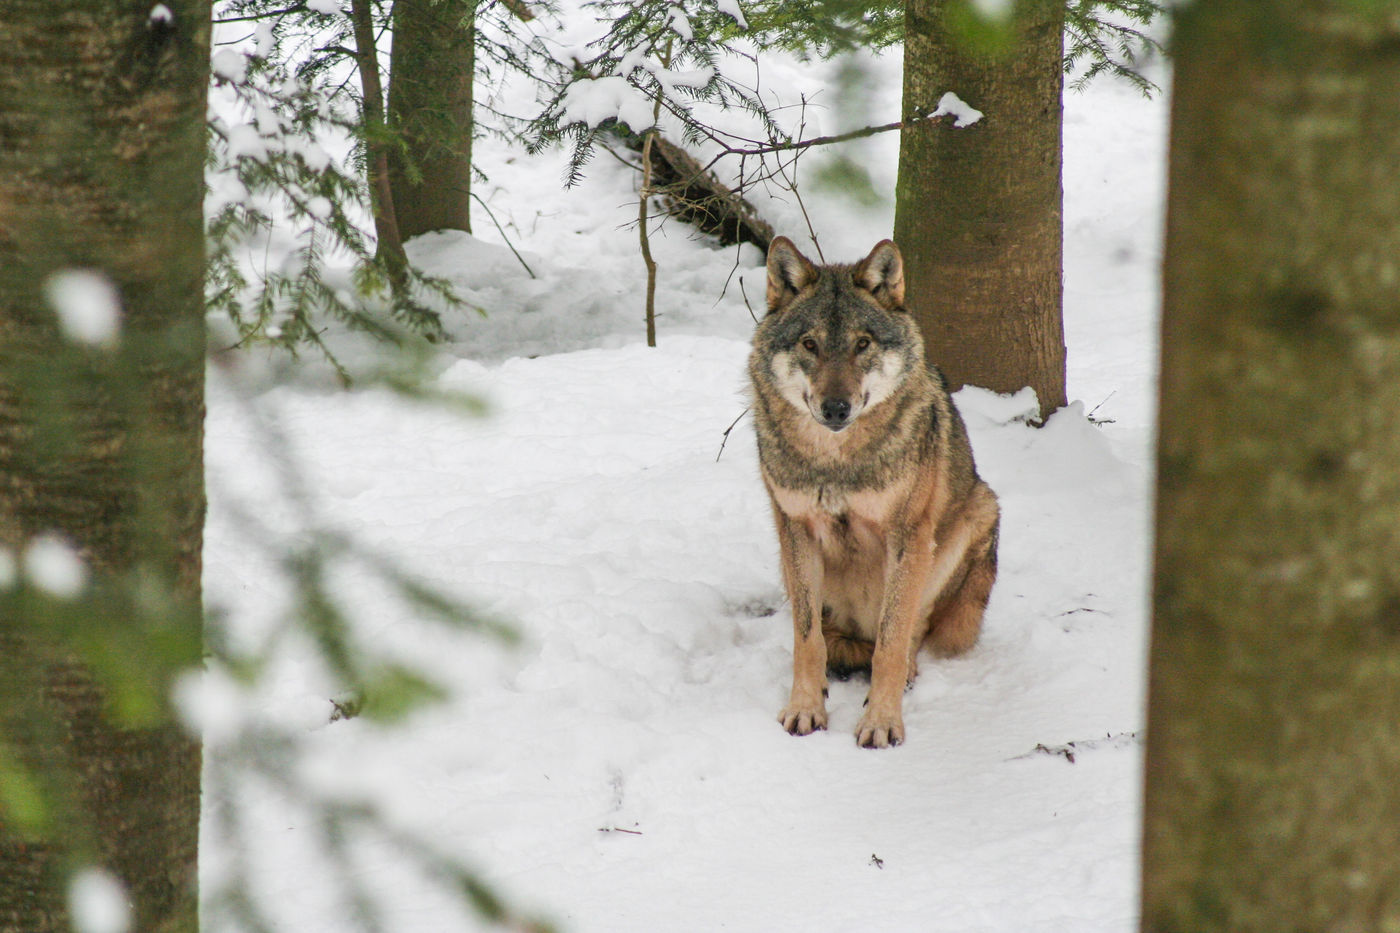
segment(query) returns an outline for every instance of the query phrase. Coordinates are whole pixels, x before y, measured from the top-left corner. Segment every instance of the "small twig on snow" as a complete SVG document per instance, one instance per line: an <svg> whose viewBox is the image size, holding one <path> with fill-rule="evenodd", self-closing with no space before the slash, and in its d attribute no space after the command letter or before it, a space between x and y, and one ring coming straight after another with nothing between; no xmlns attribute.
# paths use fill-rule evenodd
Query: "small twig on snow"
<svg viewBox="0 0 1400 933"><path fill-rule="evenodd" d="M501 235L506 245L525 269L532 279L538 278L529 265L515 248L509 238L489 207L476 193L472 192L470 196L483 208Z"/></svg>
<svg viewBox="0 0 1400 933"><path fill-rule="evenodd" d="M1071 764L1075 764L1077 752L1091 751L1103 748L1121 748L1139 744L1139 732L1109 733L1102 739L1072 741L1063 745L1049 746L1039 743L1029 752L1006 760L1010 761L1026 759L1039 755L1057 756L1062 757Z"/></svg>
<svg viewBox="0 0 1400 933"><path fill-rule="evenodd" d="M723 438L715 462L719 462L731 431L751 408L746 407L734 420L723 433Z"/></svg>

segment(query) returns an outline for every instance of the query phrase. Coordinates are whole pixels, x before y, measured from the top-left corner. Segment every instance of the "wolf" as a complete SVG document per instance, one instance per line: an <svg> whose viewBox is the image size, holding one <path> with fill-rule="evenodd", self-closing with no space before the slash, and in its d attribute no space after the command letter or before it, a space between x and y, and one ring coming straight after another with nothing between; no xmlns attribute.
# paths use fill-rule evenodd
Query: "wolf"
<svg viewBox="0 0 1400 933"><path fill-rule="evenodd" d="M871 687L855 735L861 747L883 748L903 743L902 694L917 671L916 655L922 645L944 658L965 652L975 644L996 575L1000 511L996 495L977 473L966 429L939 370L925 362L922 337L904 302L903 259L892 240L881 241L858 264L814 265L784 236L773 239L767 255L767 313L755 328L748 368L761 474L771 502L794 627L793 675L790 699L777 718L789 733L802 736L827 727L826 678L869 670Z"/></svg>

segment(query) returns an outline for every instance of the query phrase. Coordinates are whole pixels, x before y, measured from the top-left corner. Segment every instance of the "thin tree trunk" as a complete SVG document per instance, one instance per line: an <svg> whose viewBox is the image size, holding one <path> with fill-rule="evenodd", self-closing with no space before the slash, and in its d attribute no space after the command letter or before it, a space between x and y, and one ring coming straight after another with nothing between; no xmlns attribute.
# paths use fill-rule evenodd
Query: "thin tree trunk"
<svg viewBox="0 0 1400 933"><path fill-rule="evenodd" d="M1062 316L1061 114L1064 6L1059 0L1021 0L1017 3L1010 47L995 53L976 50L948 27L948 0L907 0L903 116L894 234L906 260L907 302L923 330L928 358L938 364L955 388L968 383L1010 393L1029 385L1037 391L1043 416L1066 404L1065 357ZM922 120L949 90L985 115L974 124L957 129L950 119Z"/></svg>
<svg viewBox="0 0 1400 933"><path fill-rule="evenodd" d="M204 352L202 203L210 20L209 0L164 0L169 16L151 18L153 4L89 0L5 0L0 15L0 272L0 545L14 557L45 533L68 540L88 567L91 592L108 593L104 611L61 625L50 605L12 584L0 590L0 734L7 752L56 790L50 831L38 836L31 811L0 811L0 931L70 931L64 873L87 862L118 877L132 902L132 930L172 933L197 930L196 857L199 820L200 747L158 711L141 723L112 715L114 699L73 652L71 636L123 645L134 658L103 657L138 677L199 664L203 489L202 444ZM63 336L45 287L56 274L77 268L104 275L120 295L121 333L111 346L89 346ZM158 638L173 650L144 654L151 640L134 629L155 610L135 611L136 593L165 605Z"/></svg>
<svg viewBox="0 0 1400 933"><path fill-rule="evenodd" d="M387 269L391 284L396 292L405 288L408 263L397 219L391 186L385 126L384 97L380 74L371 0L352 0L351 9L356 46L357 69L361 78L364 133L366 152L367 177L377 241L377 258Z"/></svg>
<svg viewBox="0 0 1400 933"><path fill-rule="evenodd" d="M644 137L642 157L642 177L638 203L639 248L647 274L644 304L644 317L647 343L648 347L656 347L656 329L655 298L657 279L657 265L650 249L649 230L649 201L652 195L652 180L653 168L651 160L651 152L656 136L655 130L649 130ZM659 115L659 102L656 109Z"/></svg>
<svg viewBox="0 0 1400 933"><path fill-rule="evenodd" d="M639 247L647 274L644 311L647 345L654 348L657 344L655 299L657 280L657 266L650 248L649 231L649 200L654 195L653 180L652 148L657 137L655 126L660 119L661 107L661 98L658 92L653 105L653 127L645 132L642 154L642 174L638 213ZM669 68L672 54L672 43L669 37L660 58L661 68Z"/></svg>
<svg viewBox="0 0 1400 933"><path fill-rule="evenodd" d="M1391 7L1313 0L1214 0L1185 7L1178 13L1165 266L1157 539L1145 808L1144 931L1400 930L1400 184L1400 62Z"/></svg>
<svg viewBox="0 0 1400 933"><path fill-rule="evenodd" d="M405 239L433 230L457 230L470 232L473 118L474 47L473 6L456 0L395 0L392 13L393 36L388 99L389 122L399 135L403 149L393 148L388 159L388 174L400 235Z"/></svg>

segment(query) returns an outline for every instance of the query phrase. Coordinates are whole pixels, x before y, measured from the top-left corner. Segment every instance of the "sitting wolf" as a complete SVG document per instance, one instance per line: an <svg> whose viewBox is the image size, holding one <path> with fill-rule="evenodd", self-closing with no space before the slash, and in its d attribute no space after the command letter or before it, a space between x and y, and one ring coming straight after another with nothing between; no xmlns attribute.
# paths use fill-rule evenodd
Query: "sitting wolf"
<svg viewBox="0 0 1400 933"><path fill-rule="evenodd" d="M925 364L921 334L904 306L903 258L893 242L885 240L856 265L814 266L786 237L773 240L767 257L767 314L755 331L749 363L761 473L772 502L795 635L791 697L778 719L791 734L804 735L827 726L826 676L870 670L870 690L855 736L862 747L885 747L903 742L902 693L917 671L916 656L921 644L943 657L967 651L976 641L997 568L999 509L996 496L977 474L966 430L937 368Z"/></svg>

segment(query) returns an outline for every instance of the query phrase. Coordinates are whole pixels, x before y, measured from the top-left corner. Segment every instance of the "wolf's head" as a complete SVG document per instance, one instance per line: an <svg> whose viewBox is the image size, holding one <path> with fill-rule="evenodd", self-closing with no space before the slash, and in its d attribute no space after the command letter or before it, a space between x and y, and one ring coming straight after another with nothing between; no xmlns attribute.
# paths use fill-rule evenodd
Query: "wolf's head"
<svg viewBox="0 0 1400 933"><path fill-rule="evenodd" d="M896 245L888 239L877 244L866 258L853 265L818 266L809 261L785 236L774 238L767 256L767 291L768 313L755 332L756 379L767 379L782 397L832 431L839 432L852 424L862 413L890 397L909 375L923 368L922 339L904 305L903 259Z"/></svg>

